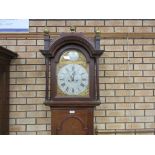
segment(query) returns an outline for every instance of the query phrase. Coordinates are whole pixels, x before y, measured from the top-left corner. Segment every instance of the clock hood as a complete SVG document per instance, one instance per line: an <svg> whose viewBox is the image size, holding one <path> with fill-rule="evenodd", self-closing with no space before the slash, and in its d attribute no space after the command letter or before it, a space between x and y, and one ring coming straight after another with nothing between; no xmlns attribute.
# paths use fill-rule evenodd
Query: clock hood
<svg viewBox="0 0 155 155"><path fill-rule="evenodd" d="M82 47L89 53L90 57L96 57L102 54L103 51L99 50L96 50L95 47L95 43L93 39L91 38L87 38L81 33L77 33L74 32L70 33L62 33L59 38L56 39L51 42L49 48L49 53L50 57L55 57L56 54L59 49L67 45L71 45L71 44L80 46Z"/></svg>

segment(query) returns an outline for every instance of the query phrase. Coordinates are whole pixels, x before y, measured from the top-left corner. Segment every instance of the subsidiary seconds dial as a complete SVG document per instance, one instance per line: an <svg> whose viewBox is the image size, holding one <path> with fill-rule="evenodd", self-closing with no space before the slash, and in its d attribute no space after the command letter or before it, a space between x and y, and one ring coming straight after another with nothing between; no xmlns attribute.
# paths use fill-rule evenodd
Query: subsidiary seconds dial
<svg viewBox="0 0 155 155"><path fill-rule="evenodd" d="M65 94L68 95L81 95L79 94L83 92L87 89L89 81L88 78L88 74L86 69L82 66L78 64L69 64L64 66L58 71L57 76L57 81L59 89Z"/></svg>

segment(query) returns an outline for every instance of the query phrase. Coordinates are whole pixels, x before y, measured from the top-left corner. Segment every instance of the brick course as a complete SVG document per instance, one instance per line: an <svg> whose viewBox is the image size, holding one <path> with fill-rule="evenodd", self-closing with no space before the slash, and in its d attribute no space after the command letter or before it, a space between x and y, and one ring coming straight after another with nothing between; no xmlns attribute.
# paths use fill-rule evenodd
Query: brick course
<svg viewBox="0 0 155 155"><path fill-rule="evenodd" d="M125 34L129 33L152 33L155 26L155 20L86 20L84 19L80 20L30 20L30 32L38 33L43 32L45 25L51 33L70 32L70 26L76 26L76 32L81 32L88 33L93 33L97 27L103 35L101 42L101 49L106 50L99 60L100 63L99 70L100 93L102 104L95 109L94 116L94 123L97 128L99 134L106 134L106 131L114 135L116 131L121 134L120 130L126 132L127 135L128 130L133 131L128 134L140 134L138 130L151 130L148 134L151 134L155 127L155 118L154 120L155 112L154 108L155 106L155 96L154 98L155 90L155 70L154 72L155 66L154 64L155 60L155 38L131 38L127 39L123 37L112 37L117 33ZM0 38L0 45L4 46L11 50L18 53L19 57L11 62L10 77L10 134L50 134L51 121L50 108L43 105L45 93L45 62L44 57L40 54L39 50L44 48L43 36L40 38L30 38L28 33L26 37ZM110 38L104 38L104 33L111 34ZM130 62L128 57L128 55L130 58Z"/></svg>

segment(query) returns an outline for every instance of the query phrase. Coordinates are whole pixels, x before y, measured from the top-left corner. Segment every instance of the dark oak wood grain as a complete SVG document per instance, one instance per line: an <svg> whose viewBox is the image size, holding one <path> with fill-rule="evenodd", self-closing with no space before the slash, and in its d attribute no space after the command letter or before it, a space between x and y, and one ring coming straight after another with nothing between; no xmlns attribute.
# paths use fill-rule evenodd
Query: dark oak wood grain
<svg viewBox="0 0 155 155"><path fill-rule="evenodd" d="M10 60L18 55L12 52L13 51L8 50L3 47L0 47L0 134L3 135L9 134L9 70Z"/></svg>
<svg viewBox="0 0 155 155"><path fill-rule="evenodd" d="M52 128L52 134L65 135L88 135L93 134L93 114L93 108L52 108L51 110L52 114L51 118Z"/></svg>

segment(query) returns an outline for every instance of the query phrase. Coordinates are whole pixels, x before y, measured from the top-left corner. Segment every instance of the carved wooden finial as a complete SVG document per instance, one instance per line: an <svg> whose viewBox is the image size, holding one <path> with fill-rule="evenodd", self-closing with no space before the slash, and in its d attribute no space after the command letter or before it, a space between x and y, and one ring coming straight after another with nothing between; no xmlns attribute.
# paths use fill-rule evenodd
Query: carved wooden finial
<svg viewBox="0 0 155 155"><path fill-rule="evenodd" d="M44 34L47 35L49 34L49 31L46 26L44 29Z"/></svg>
<svg viewBox="0 0 155 155"><path fill-rule="evenodd" d="M97 28L96 28L95 32L97 36L100 36L101 31Z"/></svg>
<svg viewBox="0 0 155 155"><path fill-rule="evenodd" d="M71 26L70 29L71 32L75 32L76 31L76 27L75 26Z"/></svg>

